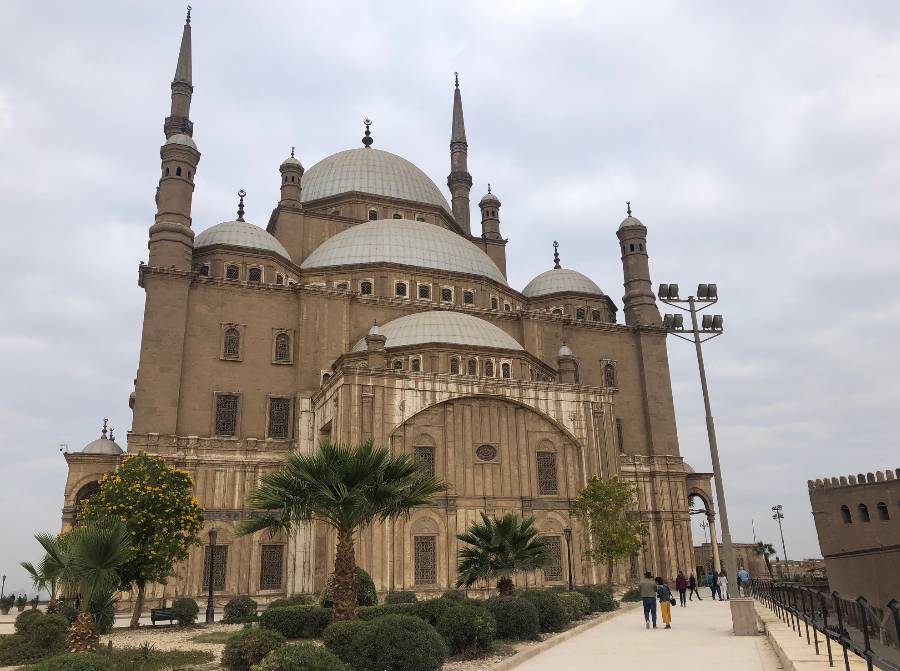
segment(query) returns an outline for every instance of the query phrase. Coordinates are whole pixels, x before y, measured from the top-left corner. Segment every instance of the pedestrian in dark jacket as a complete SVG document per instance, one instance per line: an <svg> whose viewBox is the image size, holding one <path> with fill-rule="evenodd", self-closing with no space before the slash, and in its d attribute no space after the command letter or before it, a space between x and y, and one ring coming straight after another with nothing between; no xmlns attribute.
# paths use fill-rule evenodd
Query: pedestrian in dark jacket
<svg viewBox="0 0 900 671"><path fill-rule="evenodd" d="M692 573L689 578L688 584L689 590L689 600L692 600L694 595L697 594L698 600L702 600L697 589L697 581L695 575Z"/></svg>
<svg viewBox="0 0 900 671"><path fill-rule="evenodd" d="M644 573L644 577L639 583L639 592L642 602L646 628L650 629L652 616L652 624L653 628L657 628L657 608L656 604L658 595L657 584L653 579L652 575L649 571Z"/></svg>
<svg viewBox="0 0 900 671"><path fill-rule="evenodd" d="M686 593L688 584L687 580L682 571L679 571L675 583L676 588L679 593L679 600L681 608L686 606Z"/></svg>
<svg viewBox="0 0 900 671"><path fill-rule="evenodd" d="M714 601L719 590L718 581L718 575L715 571L711 571L707 574L706 579L707 585L711 591L711 596Z"/></svg>

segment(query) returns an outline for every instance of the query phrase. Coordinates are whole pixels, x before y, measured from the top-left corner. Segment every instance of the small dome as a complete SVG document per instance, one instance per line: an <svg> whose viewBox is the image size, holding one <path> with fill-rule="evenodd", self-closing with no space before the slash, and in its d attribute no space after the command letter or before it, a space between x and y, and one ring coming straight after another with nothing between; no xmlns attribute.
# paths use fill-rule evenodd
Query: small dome
<svg viewBox="0 0 900 671"><path fill-rule="evenodd" d="M273 252L288 261L292 259L285 248L276 238L260 227L244 221L227 221L206 229L198 234L195 239L194 246L195 250L218 244Z"/></svg>
<svg viewBox="0 0 900 671"><path fill-rule="evenodd" d="M479 207L482 207L486 205L493 205L500 206L500 202L496 195L489 191L489 192L484 195L479 202Z"/></svg>
<svg viewBox="0 0 900 671"><path fill-rule="evenodd" d="M171 136L165 141L164 145L183 145L195 150L197 149L196 145L192 138L188 135L179 133Z"/></svg>
<svg viewBox="0 0 900 671"><path fill-rule="evenodd" d="M435 224L398 219L386 219L358 224L327 239L302 262L301 268L305 270L323 267L379 263L393 263L420 268L434 269L486 277L506 286L506 281L496 264L477 246L462 236Z"/></svg>
<svg viewBox="0 0 900 671"><path fill-rule="evenodd" d="M293 156L290 156L281 163L281 167L290 166L294 166L302 168L301 162Z"/></svg>
<svg viewBox="0 0 900 671"><path fill-rule="evenodd" d="M450 311L427 311L398 318L388 322L381 327L382 334L386 337L385 348L392 348L439 343L522 351L523 347L511 336L498 327L482 319L468 314ZM351 351L358 352L367 350L364 337L356 343Z"/></svg>
<svg viewBox="0 0 900 671"><path fill-rule="evenodd" d="M646 228L640 220L633 216L629 215L622 221L619 227L619 230L629 228L635 227Z"/></svg>
<svg viewBox="0 0 900 671"><path fill-rule="evenodd" d="M122 449L115 441L105 437L101 437L87 444L80 452L86 454L119 455L123 453Z"/></svg>
<svg viewBox="0 0 900 671"><path fill-rule="evenodd" d="M558 352L558 357L570 357L574 356L571 349L568 345L564 344L560 348Z"/></svg>
<svg viewBox="0 0 900 671"><path fill-rule="evenodd" d="M577 271L561 268L555 268L540 274L528 283L522 292L527 298L535 298L547 295L565 292L585 293L600 296L604 295L601 289L590 279Z"/></svg>
<svg viewBox="0 0 900 671"><path fill-rule="evenodd" d="M368 335L373 336L382 335L382 332L380 327L375 322L370 328L368 332Z"/></svg>
<svg viewBox="0 0 900 671"><path fill-rule="evenodd" d="M688 462L683 461L683 468L685 473L688 474L695 474L696 472L694 468L687 463Z"/></svg>
<svg viewBox="0 0 900 671"><path fill-rule="evenodd" d="M339 152L323 159L308 169L302 177L302 192L301 199L304 203L345 193L358 192L439 206L450 214L451 210L446 199L434 182L419 168L404 158L382 150L362 147Z"/></svg>

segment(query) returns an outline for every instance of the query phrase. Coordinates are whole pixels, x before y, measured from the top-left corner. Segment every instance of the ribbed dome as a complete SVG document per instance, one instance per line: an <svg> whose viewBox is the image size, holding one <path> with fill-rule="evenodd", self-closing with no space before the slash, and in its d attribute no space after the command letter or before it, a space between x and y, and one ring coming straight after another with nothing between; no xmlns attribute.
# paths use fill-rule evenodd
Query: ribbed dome
<svg viewBox="0 0 900 671"><path fill-rule="evenodd" d="M290 255L282 244L273 236L263 229L250 223L241 221L231 221L218 224L203 231L196 236L194 244L195 249L219 244L252 249L272 251L290 262Z"/></svg>
<svg viewBox="0 0 900 671"><path fill-rule="evenodd" d="M556 268L542 273L529 282L522 292L528 299L563 292L574 292L591 294L599 296L604 295L601 289L590 279L577 271L561 268Z"/></svg>
<svg viewBox="0 0 900 671"><path fill-rule="evenodd" d="M385 151L363 147L339 152L324 159L309 168L302 177L302 190L301 199L303 203L355 191L381 196L424 203L441 207L449 213L451 208L444 196L435 184L422 170L402 157Z"/></svg>
<svg viewBox="0 0 900 671"><path fill-rule="evenodd" d="M480 249L462 236L434 224L404 220L389 219L367 222L356 225L326 240L303 261L300 268L307 269L335 266L377 263L395 263L410 266L462 273L487 277L506 286L506 280L492 260Z"/></svg>
<svg viewBox="0 0 900 671"><path fill-rule="evenodd" d="M480 318L463 313L448 311L429 311L397 318L380 326L382 335L386 337L385 348L391 348L433 343L441 343L522 351L523 347L511 336L496 326ZM367 350L364 337L356 343L351 351L356 352Z"/></svg>
<svg viewBox="0 0 900 671"><path fill-rule="evenodd" d="M119 455L123 453L122 448L114 441L104 436L87 444L80 452L86 454Z"/></svg>

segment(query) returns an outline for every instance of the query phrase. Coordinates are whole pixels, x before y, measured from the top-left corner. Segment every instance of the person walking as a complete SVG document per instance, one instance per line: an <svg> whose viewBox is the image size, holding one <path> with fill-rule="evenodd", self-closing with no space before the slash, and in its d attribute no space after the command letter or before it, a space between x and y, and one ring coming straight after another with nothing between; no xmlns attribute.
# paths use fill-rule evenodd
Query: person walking
<svg viewBox="0 0 900 671"><path fill-rule="evenodd" d="M707 585L711 591L711 598L715 600L718 589L718 577L717 573L712 570L710 570L706 577L706 581Z"/></svg>
<svg viewBox="0 0 900 671"><path fill-rule="evenodd" d="M749 596L749 588L750 574L742 565L737 574L738 584L740 594L745 597Z"/></svg>
<svg viewBox="0 0 900 671"><path fill-rule="evenodd" d="M686 607L686 602L687 580L682 571L679 571L676 580L675 584L677 589L679 593L679 601L681 607Z"/></svg>
<svg viewBox="0 0 900 671"><path fill-rule="evenodd" d="M649 571L644 573L644 577L639 583L639 592L642 602L646 628L650 630L651 616L653 629L657 627L657 609L656 605L657 595L657 585L653 579L652 575Z"/></svg>
<svg viewBox="0 0 900 671"><path fill-rule="evenodd" d="M693 572L689 577L688 585L689 587L689 600L693 601L692 600L695 593L699 600L702 600L698 591L697 590L697 580Z"/></svg>
<svg viewBox="0 0 900 671"><path fill-rule="evenodd" d="M719 596L720 600L729 599L727 574L726 574L725 570L722 570L718 579Z"/></svg>
<svg viewBox="0 0 900 671"><path fill-rule="evenodd" d="M665 629L671 629L671 607L675 601L669 587L661 577L657 576L655 580L657 588L657 593L660 604L661 616L665 625Z"/></svg>

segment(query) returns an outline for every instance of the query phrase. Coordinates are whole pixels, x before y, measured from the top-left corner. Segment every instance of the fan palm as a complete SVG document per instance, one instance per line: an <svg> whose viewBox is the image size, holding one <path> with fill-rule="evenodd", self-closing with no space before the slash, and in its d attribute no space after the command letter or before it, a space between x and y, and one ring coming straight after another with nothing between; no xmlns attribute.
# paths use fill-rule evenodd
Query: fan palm
<svg viewBox="0 0 900 671"><path fill-rule="evenodd" d="M29 574L32 580L33 587L37 592L47 591L50 599L48 606L48 610L52 612L55 608L59 577L62 567L50 554L45 553L43 557L36 566L27 560L19 563Z"/></svg>
<svg viewBox="0 0 900 671"><path fill-rule="evenodd" d="M240 535L263 530L289 532L299 524L311 522L322 522L334 528L337 535L333 591L334 617L338 620L355 618L356 592L354 536L357 530L375 521L385 521L408 513L413 506L429 503L434 495L446 489L446 485L438 479L427 474L411 454L390 455L387 449L374 447L370 440L353 447L335 445L329 441L322 441L313 455L290 454L282 467L263 476L260 484L247 500L252 509L264 512L243 523L239 530Z"/></svg>
<svg viewBox="0 0 900 671"><path fill-rule="evenodd" d="M522 520L514 513L508 513L501 517L490 518L482 512L482 522L474 522L465 534L456 537L468 546L459 550L459 557L457 586L471 587L480 579L496 580L500 595L511 595L514 586L512 578L514 573L547 567L553 560L543 538L534 527L534 517Z"/></svg>
<svg viewBox="0 0 900 671"><path fill-rule="evenodd" d="M755 555L763 557L770 577L770 579L773 575L772 569L770 561L770 557L775 554L775 550L772 544L758 541L752 550Z"/></svg>

